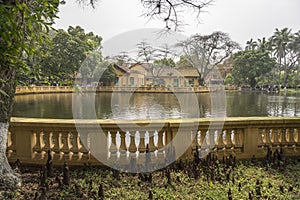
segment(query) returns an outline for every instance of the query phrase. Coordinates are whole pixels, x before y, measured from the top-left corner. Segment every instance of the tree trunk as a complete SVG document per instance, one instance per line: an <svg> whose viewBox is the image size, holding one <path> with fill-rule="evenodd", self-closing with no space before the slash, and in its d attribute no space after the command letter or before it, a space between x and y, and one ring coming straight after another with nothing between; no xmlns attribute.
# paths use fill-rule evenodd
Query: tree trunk
<svg viewBox="0 0 300 200"><path fill-rule="evenodd" d="M14 95L16 87L16 74L14 69L7 67L8 68L1 67L0 78L1 82L0 83L0 88L2 91L0 94L0 188L10 188L15 187L20 185L21 181L18 174L14 173L9 164L6 155L6 150L7 138L9 123L12 112L12 108Z"/></svg>
<svg viewBox="0 0 300 200"><path fill-rule="evenodd" d="M20 186L21 182L19 175L14 172L8 162L6 155L7 134L8 132L9 123L4 123L0 122L0 189L12 188Z"/></svg>

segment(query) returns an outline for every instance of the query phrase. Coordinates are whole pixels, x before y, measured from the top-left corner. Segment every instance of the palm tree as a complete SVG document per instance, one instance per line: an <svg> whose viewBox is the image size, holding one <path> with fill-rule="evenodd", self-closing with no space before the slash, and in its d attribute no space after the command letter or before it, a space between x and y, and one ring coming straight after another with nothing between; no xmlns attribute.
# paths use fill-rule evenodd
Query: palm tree
<svg viewBox="0 0 300 200"><path fill-rule="evenodd" d="M282 84L281 83L280 80L281 70L283 67L284 71L284 77L285 81L284 82L284 86L286 86L287 70L288 66L286 66L286 57L288 45L291 40L291 29L285 28L281 30L280 31L277 27L276 30L274 33L274 34L271 39L272 43L272 49L274 54L277 58L278 62L278 69L277 67L278 73L278 85Z"/></svg>
<svg viewBox="0 0 300 200"><path fill-rule="evenodd" d="M265 39L267 38L263 37L262 39L258 39L258 41L257 45L259 50L263 52L266 52L271 50L271 43L270 39L269 41Z"/></svg>
<svg viewBox="0 0 300 200"><path fill-rule="evenodd" d="M293 34L293 38L292 40L291 47L293 50L295 54L296 59L295 60L294 71L296 75L296 79L294 83L296 87L300 82L299 81L300 62L300 29L299 31Z"/></svg>
<svg viewBox="0 0 300 200"><path fill-rule="evenodd" d="M257 47L257 42L255 41L251 38L250 40L246 42L246 45L245 50L255 50Z"/></svg>

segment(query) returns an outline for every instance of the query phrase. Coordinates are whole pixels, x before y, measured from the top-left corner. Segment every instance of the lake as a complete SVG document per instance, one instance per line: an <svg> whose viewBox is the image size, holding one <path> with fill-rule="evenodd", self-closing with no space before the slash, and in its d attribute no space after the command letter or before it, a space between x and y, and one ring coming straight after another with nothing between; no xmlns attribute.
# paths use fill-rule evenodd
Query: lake
<svg viewBox="0 0 300 200"><path fill-rule="evenodd" d="M213 113L212 104L213 99L210 93L196 93L164 94L142 93L112 93L98 93L96 94L84 94L94 98L96 102L94 106L88 106L79 104L73 106L80 109L83 118L90 118L89 112L95 112L98 119L151 119L174 118L184 118L207 117L211 117ZM226 107L225 115L228 117L267 116L296 116L300 117L300 93L292 93L270 94L261 92L247 91L241 91L237 92L227 92L223 99L217 100L223 102ZM15 96L15 100L13 112L13 117L48 118L70 119L73 118L72 109L72 93L61 93L59 94L39 94L19 95ZM192 102L195 97L198 102Z"/></svg>

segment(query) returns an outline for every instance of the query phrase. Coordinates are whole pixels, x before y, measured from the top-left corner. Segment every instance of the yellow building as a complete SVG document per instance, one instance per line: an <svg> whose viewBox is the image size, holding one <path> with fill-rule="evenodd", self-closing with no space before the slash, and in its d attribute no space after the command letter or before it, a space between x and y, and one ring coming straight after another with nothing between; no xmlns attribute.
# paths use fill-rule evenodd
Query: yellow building
<svg viewBox="0 0 300 200"><path fill-rule="evenodd" d="M130 71L134 70L145 76L145 85L152 85L150 84L158 85L162 85L171 87L180 87L195 86L195 87L199 86L199 81L198 81L200 77L198 70L194 68L172 68L164 66L162 67L155 67L150 64L142 64L138 63L131 66L130 67Z"/></svg>
<svg viewBox="0 0 300 200"><path fill-rule="evenodd" d="M199 87L199 80L200 76L198 70L194 68L172 68L164 66L162 67L155 67L150 64L140 63L135 63L129 67L121 66L114 64L115 74L116 72L116 77L113 85L120 86L132 86L137 87L149 85L160 85L170 87Z"/></svg>
<svg viewBox="0 0 300 200"><path fill-rule="evenodd" d="M119 86L132 86L139 87L144 85L145 83L145 75L141 73L140 72L139 70L131 69L124 66L119 66L121 65L114 64L114 66L116 77L114 83L114 85Z"/></svg>

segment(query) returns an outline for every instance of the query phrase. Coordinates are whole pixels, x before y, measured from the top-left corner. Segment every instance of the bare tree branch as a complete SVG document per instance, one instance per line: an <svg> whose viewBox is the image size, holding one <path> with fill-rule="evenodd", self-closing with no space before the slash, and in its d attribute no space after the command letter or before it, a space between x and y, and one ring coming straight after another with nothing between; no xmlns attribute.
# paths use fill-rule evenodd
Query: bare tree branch
<svg viewBox="0 0 300 200"><path fill-rule="evenodd" d="M168 30L172 30L177 31L182 25L183 27L183 16L179 15L181 12L188 11L190 12L191 10L197 13L196 18L199 18L201 12L203 12L203 9L209 6L213 3L213 0L141 0L141 2L145 9L144 14L144 16L148 17L152 19L156 19L164 21L166 29Z"/></svg>
<svg viewBox="0 0 300 200"><path fill-rule="evenodd" d="M179 47L182 47L183 51L185 54L187 59L193 64L195 68L197 68L200 74L202 81L208 78L209 73L215 69L221 63L226 59L236 50L240 49L239 44L231 40L228 34L218 31L216 31L209 35L199 35L197 34L186 40L178 44Z"/></svg>
<svg viewBox="0 0 300 200"><path fill-rule="evenodd" d="M214 0L141 0L141 3L145 10L144 9L143 15L151 20L157 19L163 21L167 30L171 30L178 31L180 27L184 26L184 19L183 21L184 16L178 14L182 12L188 12L193 14L196 13L195 19L199 19L200 13L204 12L204 8L208 7L212 4ZM90 6L94 8L99 1L100 0L75 0L80 4L84 6ZM65 3L65 0L61 0L61 3Z"/></svg>

